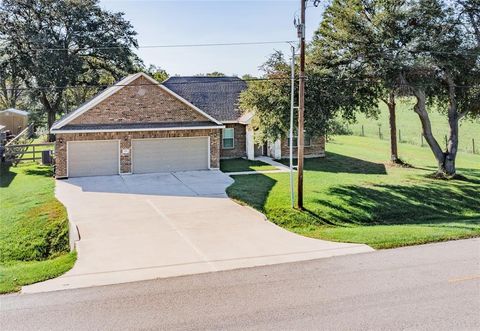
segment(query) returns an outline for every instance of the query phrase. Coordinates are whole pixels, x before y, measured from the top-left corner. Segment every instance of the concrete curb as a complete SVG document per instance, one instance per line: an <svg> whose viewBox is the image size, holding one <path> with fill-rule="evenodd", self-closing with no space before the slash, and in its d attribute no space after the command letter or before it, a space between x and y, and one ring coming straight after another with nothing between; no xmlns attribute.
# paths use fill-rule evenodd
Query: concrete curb
<svg viewBox="0 0 480 331"><path fill-rule="evenodd" d="M68 221L69 227L69 239L70 251L74 251L75 250L76 242L80 240L80 234L77 226L69 219Z"/></svg>

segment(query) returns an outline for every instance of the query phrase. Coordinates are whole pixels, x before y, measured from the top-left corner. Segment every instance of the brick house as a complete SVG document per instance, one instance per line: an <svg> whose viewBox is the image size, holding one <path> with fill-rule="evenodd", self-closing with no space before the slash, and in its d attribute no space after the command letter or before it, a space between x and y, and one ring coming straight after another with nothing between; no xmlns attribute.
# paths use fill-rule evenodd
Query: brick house
<svg viewBox="0 0 480 331"><path fill-rule="evenodd" d="M160 84L143 72L128 76L104 91L77 109L55 122L50 131L56 135L55 151L56 159L56 178L84 176L181 171L209 169L218 169L222 158L246 157L252 159L257 155L264 153L279 157L288 155L284 150L285 139L281 139L267 148L262 148L254 144L254 133L250 123L254 114L242 114L238 107L238 97L246 87L246 83L237 77L173 77ZM315 146L309 154L323 154L324 144L322 139L320 144Z"/></svg>

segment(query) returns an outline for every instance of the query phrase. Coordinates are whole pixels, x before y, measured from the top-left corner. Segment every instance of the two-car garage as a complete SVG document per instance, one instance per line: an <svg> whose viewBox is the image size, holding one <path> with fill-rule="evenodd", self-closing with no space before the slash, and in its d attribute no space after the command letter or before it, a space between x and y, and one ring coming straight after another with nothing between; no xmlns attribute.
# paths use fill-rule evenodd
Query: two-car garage
<svg viewBox="0 0 480 331"><path fill-rule="evenodd" d="M185 171L209 169L209 141L208 137L189 137L187 138L144 139L136 139L132 140L132 173L149 173L162 172Z"/></svg>
<svg viewBox="0 0 480 331"><path fill-rule="evenodd" d="M67 177L113 175L121 173L120 160L121 155L130 156L131 168L129 172L138 174L147 173L183 171L201 170L210 169L210 149L209 137L183 137L175 138L131 139L131 148L121 148L119 140L68 141L67 146Z"/></svg>

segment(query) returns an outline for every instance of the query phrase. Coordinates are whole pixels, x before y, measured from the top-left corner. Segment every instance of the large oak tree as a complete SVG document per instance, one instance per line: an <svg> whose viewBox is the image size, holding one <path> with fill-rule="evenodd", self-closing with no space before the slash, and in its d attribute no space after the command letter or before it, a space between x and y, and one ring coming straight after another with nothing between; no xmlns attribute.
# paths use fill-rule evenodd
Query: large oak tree
<svg viewBox="0 0 480 331"><path fill-rule="evenodd" d="M384 93L369 95L385 102L389 106L390 114L392 150L392 159L396 159L395 95L413 96L417 102L413 110L418 114L423 130L423 134L438 163L438 175L454 176L456 172L455 161L458 148L459 121L468 116L473 117L478 116L480 103L479 96L480 72L479 43L479 11L478 0L449 1L433 0L333 0L325 13L324 20L317 32L312 47L313 63L320 69L338 71L346 80L336 80L338 90L349 90L352 83L370 81L370 85L377 85ZM434 107L445 113L449 123L448 142L446 147L442 148L433 134L429 113ZM365 92L375 92L376 88ZM347 100L349 104L356 100Z"/></svg>
<svg viewBox="0 0 480 331"><path fill-rule="evenodd" d="M131 49L137 47L136 34L131 24L123 18L123 13L111 13L100 8L98 0L4 0L0 5L0 46L15 62L26 77L25 85L41 103L47 116L48 129L59 115L64 111L65 99L71 91L71 86L81 86L97 88L101 81L108 75L113 80L135 70L139 61Z"/></svg>

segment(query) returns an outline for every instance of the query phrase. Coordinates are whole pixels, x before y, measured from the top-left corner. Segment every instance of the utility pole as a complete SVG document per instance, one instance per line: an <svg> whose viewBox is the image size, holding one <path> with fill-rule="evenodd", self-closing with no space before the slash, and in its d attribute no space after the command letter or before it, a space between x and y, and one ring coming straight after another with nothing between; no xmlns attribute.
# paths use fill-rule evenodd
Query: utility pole
<svg viewBox="0 0 480 331"><path fill-rule="evenodd" d="M305 99L305 22L306 0L300 0L301 4L301 12L300 23L298 26L298 35L300 39L300 59L299 82L299 97L298 120L297 135L298 139L297 148L297 157L298 161L297 174L298 177L297 182L297 208L301 210L304 209L303 202L303 178L304 156L304 121Z"/></svg>
<svg viewBox="0 0 480 331"><path fill-rule="evenodd" d="M294 107L295 109L294 103L295 97L294 99L295 87L295 48L293 45L291 48L292 52L291 67L291 97L290 120L289 143L290 147L289 152L290 178L291 202L292 209L294 206L294 190L293 169L293 141L294 129L293 131L294 123Z"/></svg>

